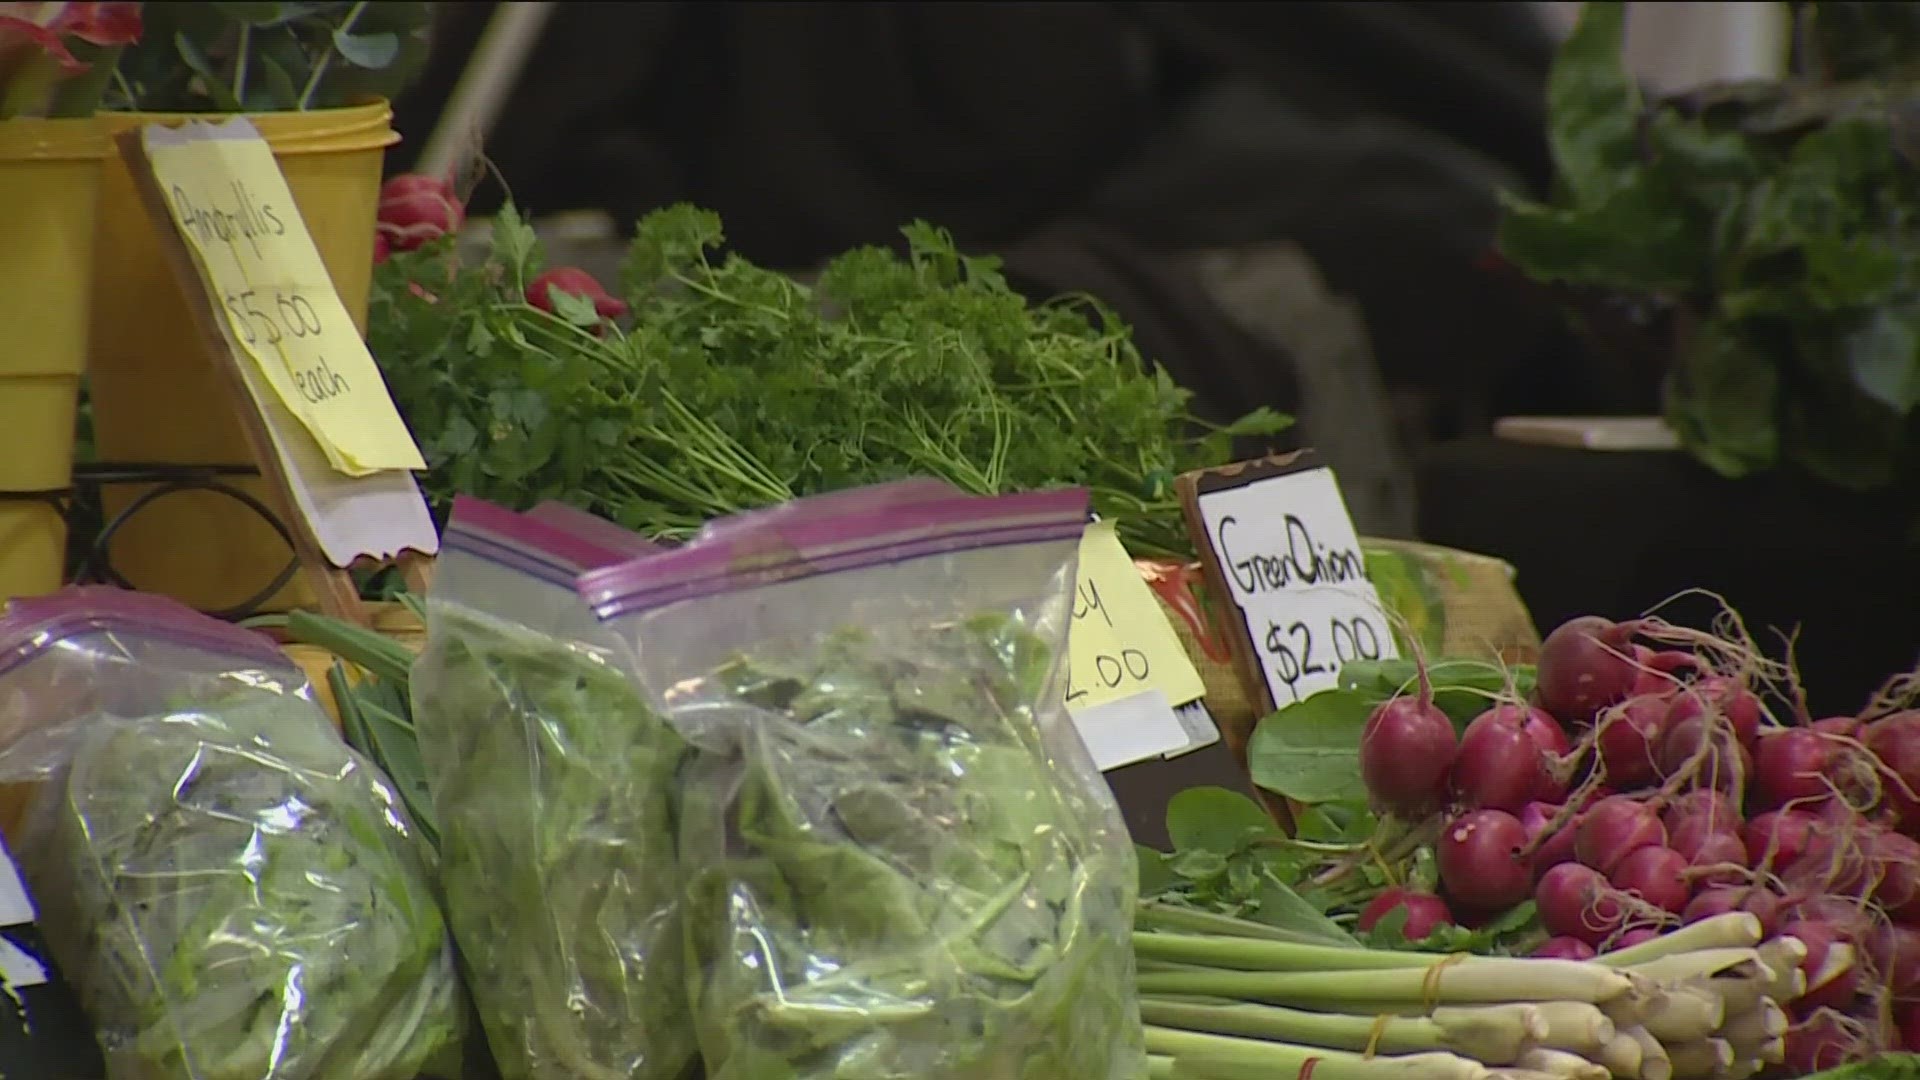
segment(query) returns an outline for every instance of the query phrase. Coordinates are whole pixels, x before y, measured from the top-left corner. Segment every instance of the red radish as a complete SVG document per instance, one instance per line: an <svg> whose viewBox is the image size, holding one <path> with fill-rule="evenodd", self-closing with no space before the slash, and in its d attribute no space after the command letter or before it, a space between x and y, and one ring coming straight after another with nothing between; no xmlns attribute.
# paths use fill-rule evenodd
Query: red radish
<svg viewBox="0 0 1920 1080"><path fill-rule="evenodd" d="M1818 720L1809 725L1811 729L1822 734L1847 738L1859 738L1862 722L1854 716L1835 716Z"/></svg>
<svg viewBox="0 0 1920 1080"><path fill-rule="evenodd" d="M1808 980L1808 990L1794 1003L1802 1009L1843 1008L1852 1002L1857 994L1860 983L1857 964L1816 987L1813 981L1824 972L1832 945L1848 940L1830 924L1795 919L1784 923L1778 930L1778 936L1796 938L1806 946L1806 954L1800 965Z"/></svg>
<svg viewBox="0 0 1920 1080"><path fill-rule="evenodd" d="M1759 699L1736 680L1721 676L1708 676L1679 690L1673 697L1668 723L1675 724L1690 718L1711 715L1721 718L1730 725L1743 745L1750 745L1759 733L1764 710Z"/></svg>
<svg viewBox="0 0 1920 1080"><path fill-rule="evenodd" d="M1361 735L1359 755L1362 779L1375 806L1413 818L1439 807L1444 801L1449 777L1458 745L1451 720L1432 703L1430 683L1422 666L1418 696L1397 697L1380 705L1370 716Z"/></svg>
<svg viewBox="0 0 1920 1080"><path fill-rule="evenodd" d="M1616 623L1599 616L1581 616L1566 621L1552 631L1543 642L1536 666L1536 690L1541 706L1564 723L1578 724L1590 721L1600 709L1624 700L1632 692L1639 675L1632 650L1635 625Z"/></svg>
<svg viewBox="0 0 1920 1080"><path fill-rule="evenodd" d="M1754 753L1754 794L1757 804L1770 809L1793 803L1827 798L1832 792L1830 775L1836 768L1836 750L1840 745L1812 728L1789 728L1768 733L1759 738Z"/></svg>
<svg viewBox="0 0 1920 1080"><path fill-rule="evenodd" d="M1694 716L1668 725L1659 747L1658 762L1661 775L1668 780L1685 775L1696 784L1736 796L1743 792L1752 767L1750 754L1729 729L1716 727L1708 717Z"/></svg>
<svg viewBox="0 0 1920 1080"><path fill-rule="evenodd" d="M1407 916L1401 935L1407 942L1419 942L1431 935L1436 928L1454 923L1452 915L1441 897L1396 886L1384 890L1361 911L1356 924L1362 930L1372 930L1386 915L1396 910L1404 910Z"/></svg>
<svg viewBox="0 0 1920 1080"><path fill-rule="evenodd" d="M1442 885L1457 904L1470 912L1482 915L1502 912L1525 900L1533 887L1531 867L1518 857L1527 840L1523 825L1512 815L1501 810L1482 809L1465 812L1447 825L1434 848Z"/></svg>
<svg viewBox="0 0 1920 1080"><path fill-rule="evenodd" d="M1498 705L1476 716L1463 733L1454 759L1453 786L1465 806L1515 811L1550 790L1552 778L1548 756L1527 729L1527 709L1512 705Z"/></svg>
<svg viewBox="0 0 1920 1080"><path fill-rule="evenodd" d="M1564 863L1549 870L1541 877L1534 894L1542 925L1551 935L1575 938L1596 948L1620 930L1627 918L1629 900L1617 892L1598 871L1578 863Z"/></svg>
<svg viewBox="0 0 1920 1080"><path fill-rule="evenodd" d="M1821 821L1807 835L1800 857L1792 862L1776 861L1776 868L1786 879L1798 886L1816 886L1830 895L1851 897L1864 895L1870 884L1871 865L1868 854L1873 828L1856 819L1843 824Z"/></svg>
<svg viewBox="0 0 1920 1080"><path fill-rule="evenodd" d="M1864 726L1860 739L1891 775L1882 775L1880 779L1885 804L1896 812L1902 831L1911 835L1920 830L1920 709L1885 716Z"/></svg>
<svg viewBox="0 0 1920 1080"><path fill-rule="evenodd" d="M1572 753L1572 745L1563 727L1550 713L1535 707L1524 707L1524 728L1542 750L1557 757L1564 757Z"/></svg>
<svg viewBox="0 0 1920 1080"><path fill-rule="evenodd" d="M1666 847L1647 846L1637 848L1622 857L1608 877L1610 884L1624 892L1672 914L1679 914L1689 901L1692 890L1686 878L1689 860L1678 852Z"/></svg>
<svg viewBox="0 0 1920 1080"><path fill-rule="evenodd" d="M1638 927L1624 932L1617 936L1611 944L1609 951L1617 951L1627 949L1661 936L1663 931L1657 928L1647 927Z"/></svg>
<svg viewBox="0 0 1920 1080"><path fill-rule="evenodd" d="M1737 833L1743 822L1738 806L1726 793L1711 789L1702 789L1687 792L1669 804L1662 819L1671 836L1676 833L1681 822L1688 819L1704 819L1705 827L1713 831L1732 831Z"/></svg>
<svg viewBox="0 0 1920 1080"><path fill-rule="evenodd" d="M1874 923L1873 918L1857 899L1821 895L1801 899L1784 912L1785 921L1816 925L1824 928L1835 938L1858 946L1864 942Z"/></svg>
<svg viewBox="0 0 1920 1080"><path fill-rule="evenodd" d="M1596 745L1603 770L1609 784L1620 789L1640 788L1654 783L1659 776L1655 753L1664 733L1669 701L1664 696L1634 698L1603 711L1597 721Z"/></svg>
<svg viewBox="0 0 1920 1080"><path fill-rule="evenodd" d="M1876 829L1868 838L1866 846L1871 867L1870 896L1896 922L1910 923L1920 919L1920 842L1895 832Z"/></svg>
<svg viewBox="0 0 1920 1080"><path fill-rule="evenodd" d="M1865 950L1872 963L1879 984L1887 986L1897 995L1904 995L1920 986L1920 930L1894 923L1876 925L1866 936Z"/></svg>
<svg viewBox="0 0 1920 1080"><path fill-rule="evenodd" d="M1794 1076L1810 1076L1843 1065L1859 1057L1858 1041L1837 1014L1822 1010L1789 1028L1785 1036L1785 1064L1788 1074Z"/></svg>
<svg viewBox="0 0 1920 1080"><path fill-rule="evenodd" d="M1710 885L1736 885L1747 880L1740 868L1747 867L1747 854L1743 840L1727 828L1712 828L1710 818L1697 816L1680 819L1678 827L1669 829L1669 845L1684 858L1689 869L1688 881ZM1715 868L1709 873L1704 868Z"/></svg>
<svg viewBox="0 0 1920 1080"><path fill-rule="evenodd" d="M1638 667L1636 683L1630 696L1653 695L1665 695L1675 690L1679 684L1675 674L1697 668L1698 660L1692 653L1678 650L1657 651L1644 646L1634 645L1634 653Z"/></svg>
<svg viewBox="0 0 1920 1080"><path fill-rule="evenodd" d="M391 250L391 245L384 232L376 231L374 236L373 257L373 264L378 265L383 264L390 258Z"/></svg>
<svg viewBox="0 0 1920 1080"><path fill-rule="evenodd" d="M597 280L585 271L574 267L559 267L545 271L527 285L525 296L528 303L538 309L551 314L555 311L551 293L555 290L593 302L595 312L603 319L616 319L625 315L629 308L624 302L609 295Z"/></svg>
<svg viewBox="0 0 1920 1080"><path fill-rule="evenodd" d="M459 232L465 221L465 209L448 180L417 174L405 174L388 179L381 189L377 217L379 231L388 237L393 250L409 251L443 235Z"/></svg>
<svg viewBox="0 0 1920 1080"><path fill-rule="evenodd" d="M1585 813L1576 835L1575 852L1579 862L1609 875L1625 856L1642 847L1663 847L1667 839L1666 830L1652 810L1627 796L1612 796L1596 804Z"/></svg>
<svg viewBox="0 0 1920 1080"><path fill-rule="evenodd" d="M1806 850L1809 840L1821 822L1813 815L1799 810L1781 810L1762 813L1748 821L1743 831L1750 867L1783 869L1797 863Z"/></svg>
<svg viewBox="0 0 1920 1080"><path fill-rule="evenodd" d="M1907 1002L1896 1007L1894 1017L1899 1035L1900 1049L1910 1053L1920 1052L1920 1002Z"/></svg>
<svg viewBox="0 0 1920 1080"><path fill-rule="evenodd" d="M1559 959L1581 961L1593 959L1597 954L1597 950L1586 942L1574 937L1556 936L1549 939L1533 951L1530 955L1537 958Z"/></svg>
<svg viewBox="0 0 1920 1080"><path fill-rule="evenodd" d="M1682 912L1682 922L1691 923L1734 911L1746 911L1760 920L1764 933L1771 934L1781 916L1781 900L1778 894L1763 888L1712 886L1697 893Z"/></svg>

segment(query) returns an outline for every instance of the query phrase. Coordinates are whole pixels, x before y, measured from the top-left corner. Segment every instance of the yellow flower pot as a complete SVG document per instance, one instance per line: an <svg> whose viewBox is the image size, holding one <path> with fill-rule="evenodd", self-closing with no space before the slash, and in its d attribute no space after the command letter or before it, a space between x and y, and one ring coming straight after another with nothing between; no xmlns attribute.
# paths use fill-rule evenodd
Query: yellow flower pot
<svg viewBox="0 0 1920 1080"><path fill-rule="evenodd" d="M102 172L93 295L89 382L98 452L103 460L137 464L252 465L251 454L224 385L209 358L124 162L114 153ZM385 148L397 141L388 104L383 102L341 109L248 115L270 145L342 301L363 332L372 268L374 234ZM206 609L224 609L241 603L267 586L292 558L286 542L248 507L215 492L188 491L163 497L136 511L115 534L109 553L112 564L132 585ZM110 135L150 123L219 118L159 114L100 114ZM265 606L268 611L312 603L312 593L298 576ZM127 484L102 493L109 519L142 493ZM272 506L276 503L259 480L235 484Z"/></svg>
<svg viewBox="0 0 1920 1080"><path fill-rule="evenodd" d="M65 560L65 516L54 502L18 497L23 493L62 491L70 485L77 396L88 353L88 308L101 160L108 149L102 126L92 119L12 118L0 122L0 332L6 343L0 350L0 599L51 592L61 585Z"/></svg>

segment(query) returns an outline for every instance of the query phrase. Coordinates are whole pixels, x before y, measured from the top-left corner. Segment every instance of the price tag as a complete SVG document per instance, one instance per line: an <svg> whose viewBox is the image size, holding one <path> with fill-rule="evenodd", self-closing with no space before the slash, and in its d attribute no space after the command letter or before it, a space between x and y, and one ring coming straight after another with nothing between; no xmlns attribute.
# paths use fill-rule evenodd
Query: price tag
<svg viewBox="0 0 1920 1080"><path fill-rule="evenodd" d="M353 478L387 470L422 470L426 465L389 395L381 375L337 293L266 142L243 117L217 125L192 123L175 130L152 124L143 130L142 143L167 207L236 344L283 404L320 446L333 469Z"/></svg>
<svg viewBox="0 0 1920 1080"><path fill-rule="evenodd" d="M1337 685L1339 669L1347 662L1397 657L1397 651L1385 609L1368 575L1359 540L1332 471L1324 466L1295 471L1277 471L1243 483L1198 491L1197 505L1206 543L1226 590L1241 613L1257 665L1275 706L1285 706Z"/></svg>
<svg viewBox="0 0 1920 1080"><path fill-rule="evenodd" d="M1069 634L1069 667L1066 703L1075 714L1150 690L1160 691L1166 708L1181 706L1203 697L1205 686L1180 641L1118 537L1111 521L1098 521L1084 530L1079 553L1078 579Z"/></svg>

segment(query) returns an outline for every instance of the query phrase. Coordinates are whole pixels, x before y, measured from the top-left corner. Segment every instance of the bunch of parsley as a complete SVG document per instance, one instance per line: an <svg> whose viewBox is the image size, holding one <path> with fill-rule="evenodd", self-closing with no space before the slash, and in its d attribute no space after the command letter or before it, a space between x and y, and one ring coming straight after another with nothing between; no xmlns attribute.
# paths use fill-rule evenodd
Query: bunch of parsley
<svg viewBox="0 0 1920 1080"><path fill-rule="evenodd" d="M835 258L812 285L723 252L722 222L711 212L676 205L641 221L618 288L633 310L620 326L604 326L586 303L563 298L554 314L527 305L522 290L543 266L539 243L511 208L498 216L486 259L460 261L446 244L398 254L377 270L368 341L429 463L427 493L441 507L458 491L522 509L544 499L561 499L654 537L686 537L710 517L848 487L924 474L981 495L1072 484L1090 488L1094 510L1113 520L1136 555L1189 554L1172 482L1180 472L1230 461L1233 438L1280 433L1289 420L1263 408L1227 426L1205 425L1189 409L1190 394L1141 357L1124 325L1100 303L1083 295L1035 305L1009 287L992 259L963 256L947 233L919 222L906 228L907 255L866 247Z"/></svg>
<svg viewBox="0 0 1920 1080"><path fill-rule="evenodd" d="M1653 298L1673 313L1680 332L1666 390L1668 416L1693 454L1720 473L1737 477L1785 464L1849 489L1912 488L1920 477L1920 90L1910 58L1875 46L1916 37L1915 4L1801 4L1795 76L1783 81L1739 84L1647 103L1622 63L1624 4L1590 3L1556 62L1549 85L1550 141L1559 169L1559 191L1548 205L1511 199L1498 243L1511 263L1540 281Z"/></svg>

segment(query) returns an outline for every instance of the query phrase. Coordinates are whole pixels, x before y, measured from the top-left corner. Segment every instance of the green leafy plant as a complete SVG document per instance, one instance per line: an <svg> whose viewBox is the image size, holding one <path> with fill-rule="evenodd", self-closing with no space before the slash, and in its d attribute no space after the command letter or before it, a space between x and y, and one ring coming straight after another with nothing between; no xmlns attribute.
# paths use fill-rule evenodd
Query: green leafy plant
<svg viewBox="0 0 1920 1080"><path fill-rule="evenodd" d="M429 4L410 0L346 2L190 2L145 4L146 33L139 44L122 53L104 105L114 111L238 113L296 111L344 106L396 95L418 72L426 60Z"/></svg>
<svg viewBox="0 0 1920 1080"><path fill-rule="evenodd" d="M1559 190L1548 204L1509 199L1498 243L1507 260L1538 281L1651 297L1673 313L1678 333L1666 385L1667 414L1692 454L1723 475L1737 477L1784 464L1852 489L1912 488L1916 480L1916 409L1920 407L1920 91L1909 60L1880 48L1893 34L1871 32L1883 18L1903 19L1911 36L1914 4L1805 4L1796 77L1777 83L1746 83L1649 102L1622 66L1623 4L1590 2L1556 61L1549 87L1550 141L1559 170Z"/></svg>
<svg viewBox="0 0 1920 1080"><path fill-rule="evenodd" d="M1234 436L1277 434L1288 421L1262 409L1225 428L1202 425L1188 410L1190 394L1139 355L1125 326L1090 297L1033 305L1006 285L993 260L959 254L950 235L923 223L907 227L908 256L868 247L837 257L813 286L721 252L721 221L709 212L681 205L645 217L628 256L622 292L633 314L619 325L608 325L587 301L556 292L553 312L534 307L524 293L544 264L537 238L511 208L498 217L486 259L459 263L445 241L394 255L376 271L368 338L431 467L424 486L440 506L459 491L521 509L545 498L569 502L650 536L684 537L712 517L814 494L914 475L933 476L982 495L1071 484L1089 487L1095 511L1113 519L1136 555L1190 554L1171 482L1183 470L1227 461Z"/></svg>

